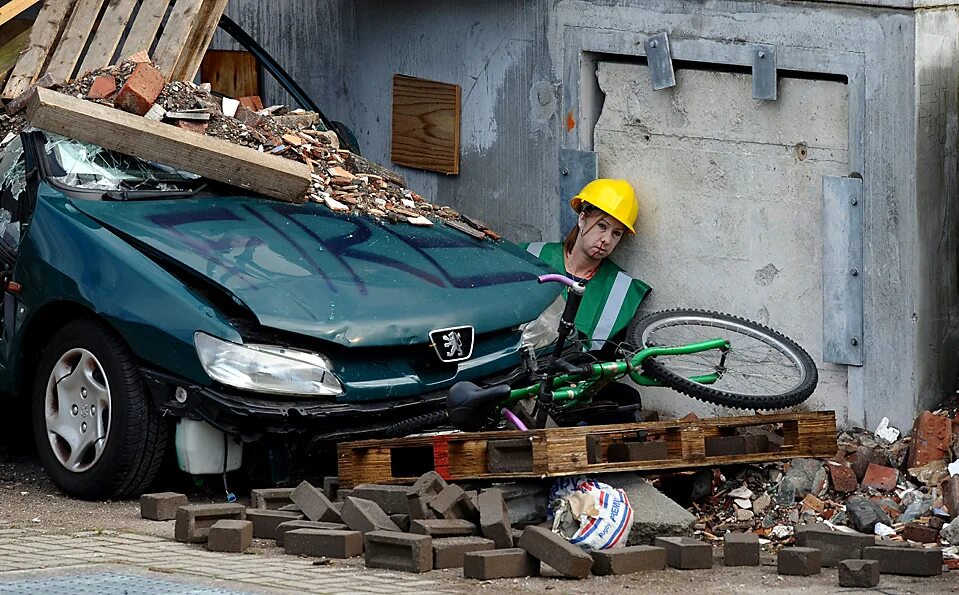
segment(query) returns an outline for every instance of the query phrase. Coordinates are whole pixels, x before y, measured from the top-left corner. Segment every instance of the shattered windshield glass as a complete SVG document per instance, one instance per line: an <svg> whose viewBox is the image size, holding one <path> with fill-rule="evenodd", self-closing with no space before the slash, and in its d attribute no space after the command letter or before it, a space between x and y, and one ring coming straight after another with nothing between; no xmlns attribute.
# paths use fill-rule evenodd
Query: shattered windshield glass
<svg viewBox="0 0 959 595"><path fill-rule="evenodd" d="M198 186L200 177L192 173L107 150L96 145L85 143L50 133L44 133L46 138L45 147L51 179L64 185L79 189L110 191L161 191L180 192L193 190Z"/></svg>

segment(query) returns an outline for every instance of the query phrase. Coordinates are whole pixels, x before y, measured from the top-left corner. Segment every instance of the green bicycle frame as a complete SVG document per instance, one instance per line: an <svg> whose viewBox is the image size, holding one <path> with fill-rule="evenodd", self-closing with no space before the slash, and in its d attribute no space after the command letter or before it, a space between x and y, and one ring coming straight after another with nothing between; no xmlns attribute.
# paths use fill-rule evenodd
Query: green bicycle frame
<svg viewBox="0 0 959 595"><path fill-rule="evenodd" d="M553 379L553 401L564 409L576 405L585 400L584 396L590 395L592 387L602 380L605 384L627 375L637 384L643 386L663 386L656 380L640 373L641 363L648 357L685 355L717 349L730 349L730 342L722 338L673 347L648 347L636 353L630 360L596 363L590 365L591 369L590 374L562 374ZM538 395L540 383L511 390L509 397L504 401L503 406L509 407L524 399ZM689 380L702 384L712 384L720 378L718 371L712 373L690 377Z"/></svg>

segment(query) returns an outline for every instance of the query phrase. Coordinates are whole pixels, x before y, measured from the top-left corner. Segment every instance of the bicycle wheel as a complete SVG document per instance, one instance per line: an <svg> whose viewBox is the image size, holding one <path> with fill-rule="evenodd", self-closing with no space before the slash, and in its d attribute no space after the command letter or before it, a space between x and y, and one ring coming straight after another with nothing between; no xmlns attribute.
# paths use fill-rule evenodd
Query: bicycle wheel
<svg viewBox="0 0 959 595"><path fill-rule="evenodd" d="M643 365L645 373L672 388L696 399L728 407L762 410L786 408L801 403L812 394L818 381L818 371L811 357L796 343L784 335L755 322L722 313L690 309L678 309L654 313L633 322L628 330L628 342L640 346L675 346L719 338L727 339L732 346L723 359L716 350L687 355L647 358ZM691 381L688 377L719 372L721 377L714 384L706 385Z"/></svg>

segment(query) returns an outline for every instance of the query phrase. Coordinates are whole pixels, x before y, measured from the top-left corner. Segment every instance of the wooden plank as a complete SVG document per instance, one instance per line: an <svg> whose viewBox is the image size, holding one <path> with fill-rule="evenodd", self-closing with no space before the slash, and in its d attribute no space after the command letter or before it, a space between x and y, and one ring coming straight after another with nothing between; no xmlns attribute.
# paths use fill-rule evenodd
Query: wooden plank
<svg viewBox="0 0 959 595"><path fill-rule="evenodd" d="M255 58L250 52L230 50L211 50L206 52L200 67L200 82L210 83L212 91L234 98L260 95L259 67Z"/></svg>
<svg viewBox="0 0 959 595"><path fill-rule="evenodd" d="M4 5L0 7L0 25L4 24L21 14L22 12L38 3L40 0L11 0Z"/></svg>
<svg viewBox="0 0 959 595"><path fill-rule="evenodd" d="M252 149L143 118L115 109L46 89L38 89L27 109L27 120L33 126L122 153L179 168L222 182L285 201L299 203L304 202L310 183L310 170L306 164L275 156L264 154Z"/></svg>
<svg viewBox="0 0 959 595"><path fill-rule="evenodd" d="M168 9L170 0L144 0L129 31L120 53L121 60L140 51L150 52L163 19Z"/></svg>
<svg viewBox="0 0 959 595"><path fill-rule="evenodd" d="M391 160L395 163L415 168L451 174L459 174L460 130L460 86L400 75L395 75L393 83L392 134Z"/></svg>
<svg viewBox="0 0 959 595"><path fill-rule="evenodd" d="M65 27L61 38L52 54L50 61L44 71L58 81L66 81L70 79L79 60L82 52L93 30L98 16L105 0L78 0Z"/></svg>
<svg viewBox="0 0 959 595"><path fill-rule="evenodd" d="M5 80L17 63L21 53L28 45L31 32L31 28L28 28L10 41L5 44L0 49L0 81Z"/></svg>
<svg viewBox="0 0 959 595"><path fill-rule="evenodd" d="M181 55L187 50L186 45L196 26L203 0L176 0L172 10L160 36L153 58L154 63L167 80L173 80L172 76L174 68L181 59Z"/></svg>
<svg viewBox="0 0 959 595"><path fill-rule="evenodd" d="M195 77L216 30L220 19L226 8L229 0L205 0L196 26L187 42L186 47L173 71L174 80L193 80Z"/></svg>
<svg viewBox="0 0 959 595"><path fill-rule="evenodd" d="M109 3L102 17L89 47L78 71L80 75L109 65L113 63L113 56L118 46L123 33L128 26L129 20L138 0L108 0Z"/></svg>
<svg viewBox="0 0 959 595"><path fill-rule="evenodd" d="M2 95L3 99L11 99L21 94L39 77L41 71L48 59L52 48L58 39L76 0L48 0L41 9L33 26L27 48L21 56L5 86Z"/></svg>

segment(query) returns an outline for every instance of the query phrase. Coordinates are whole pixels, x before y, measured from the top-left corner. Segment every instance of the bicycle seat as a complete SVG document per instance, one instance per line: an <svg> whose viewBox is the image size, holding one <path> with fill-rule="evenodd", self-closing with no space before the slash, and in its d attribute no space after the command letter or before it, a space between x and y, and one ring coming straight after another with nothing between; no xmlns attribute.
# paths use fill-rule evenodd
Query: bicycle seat
<svg viewBox="0 0 959 595"><path fill-rule="evenodd" d="M462 431L480 431L487 422L489 410L498 403L504 401L509 395L511 389L508 385L503 384L482 388L471 382L461 381L452 386L447 397L447 410L449 419L453 426Z"/></svg>

